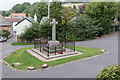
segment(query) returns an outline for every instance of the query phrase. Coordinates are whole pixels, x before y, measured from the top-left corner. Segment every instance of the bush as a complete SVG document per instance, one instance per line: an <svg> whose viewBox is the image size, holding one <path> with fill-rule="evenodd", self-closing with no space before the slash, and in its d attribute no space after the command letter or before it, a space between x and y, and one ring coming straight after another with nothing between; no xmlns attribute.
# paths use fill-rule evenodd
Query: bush
<svg viewBox="0 0 120 80"><path fill-rule="evenodd" d="M41 28L40 35L41 36L45 38L47 35L47 37L51 37L52 35L52 26L51 26L49 21L47 21L40 25Z"/></svg>
<svg viewBox="0 0 120 80"><path fill-rule="evenodd" d="M100 30L101 32L102 30L103 29L97 26L95 26L93 21L85 17L81 17L77 18L74 22L73 20L71 27L71 32L70 37L71 35L73 36L78 39L74 39L77 40L87 40L96 38L99 34Z"/></svg>
<svg viewBox="0 0 120 80"><path fill-rule="evenodd" d="M101 70L101 71L97 76L97 80L120 80L120 65L113 65L103 68L103 70Z"/></svg>
<svg viewBox="0 0 120 80"><path fill-rule="evenodd" d="M7 30L4 30L0 31L0 36L4 36L4 37L8 38L8 37L10 34L11 33Z"/></svg>

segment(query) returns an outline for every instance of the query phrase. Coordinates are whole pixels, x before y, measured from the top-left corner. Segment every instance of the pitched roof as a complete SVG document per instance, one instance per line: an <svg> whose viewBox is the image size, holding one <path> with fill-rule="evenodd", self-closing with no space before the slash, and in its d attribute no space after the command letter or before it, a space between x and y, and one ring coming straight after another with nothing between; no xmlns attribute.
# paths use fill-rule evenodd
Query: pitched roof
<svg viewBox="0 0 120 80"><path fill-rule="evenodd" d="M44 17L40 20L43 22L47 21L48 19L48 17Z"/></svg>
<svg viewBox="0 0 120 80"><path fill-rule="evenodd" d="M71 20L71 22L77 19L79 17L73 17Z"/></svg>
<svg viewBox="0 0 120 80"><path fill-rule="evenodd" d="M12 23L4 20L2 19L0 19L0 26L12 26Z"/></svg>
<svg viewBox="0 0 120 80"><path fill-rule="evenodd" d="M19 18L5 18L4 20L8 21L9 22L18 22L22 20Z"/></svg>
<svg viewBox="0 0 120 80"><path fill-rule="evenodd" d="M25 18L32 22L34 22L34 19L31 17L27 17Z"/></svg>
<svg viewBox="0 0 120 80"><path fill-rule="evenodd" d="M29 15L30 14L24 13L12 13L7 17L28 17Z"/></svg>
<svg viewBox="0 0 120 80"><path fill-rule="evenodd" d="M48 20L48 17L43 17L41 20L40 24L42 24Z"/></svg>
<svg viewBox="0 0 120 80"><path fill-rule="evenodd" d="M34 19L31 17L27 17L18 22L15 26L16 26L20 23L25 20L27 20L32 23L33 21L34 23Z"/></svg>

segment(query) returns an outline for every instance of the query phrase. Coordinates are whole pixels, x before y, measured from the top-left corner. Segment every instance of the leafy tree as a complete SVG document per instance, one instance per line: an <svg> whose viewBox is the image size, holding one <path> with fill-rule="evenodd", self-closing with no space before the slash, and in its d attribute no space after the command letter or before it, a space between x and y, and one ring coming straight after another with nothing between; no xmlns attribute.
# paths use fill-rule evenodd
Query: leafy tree
<svg viewBox="0 0 120 80"><path fill-rule="evenodd" d="M76 5L75 5L72 7L76 10L77 10Z"/></svg>
<svg viewBox="0 0 120 80"><path fill-rule="evenodd" d="M51 37L52 35L52 28L49 21L45 22L39 26L41 27L40 36L45 38L47 35L47 37Z"/></svg>
<svg viewBox="0 0 120 80"><path fill-rule="evenodd" d="M63 7L63 10L61 11L62 13L62 23L63 25L67 23L71 23L70 22L72 18L77 16L77 12L72 8Z"/></svg>
<svg viewBox="0 0 120 80"><path fill-rule="evenodd" d="M31 5L33 6L29 8L29 12L32 17L34 17L34 16L36 12L38 22L40 22L40 20L44 17L48 15L48 7L46 2L39 2L37 3L33 5Z"/></svg>
<svg viewBox="0 0 120 80"><path fill-rule="evenodd" d="M99 22L96 23L101 24L98 26L103 28L103 32L102 30L101 34L105 34L110 33L111 30L110 27L112 24L116 14L118 7L116 2L96 2L98 3L94 2L90 2L86 7L85 12L86 16L91 18Z"/></svg>
<svg viewBox="0 0 120 80"><path fill-rule="evenodd" d="M14 5L10 11L11 12L20 13L20 9L19 11L20 7L20 4L15 4L17 5Z"/></svg>
<svg viewBox="0 0 120 80"><path fill-rule="evenodd" d="M7 16L11 13L8 11L2 11L1 14L2 12L2 16Z"/></svg>
<svg viewBox="0 0 120 80"><path fill-rule="evenodd" d="M31 4L27 2L26 2L22 4L21 3L20 9L21 7L21 12L24 13L28 13L28 9L30 8Z"/></svg>
<svg viewBox="0 0 120 80"><path fill-rule="evenodd" d="M24 12L27 8L31 6L31 4L27 2L23 2L25 3L19 4L14 5L10 11L13 12L17 13L21 13Z"/></svg>
<svg viewBox="0 0 120 80"><path fill-rule="evenodd" d="M88 3L83 3L83 4L79 6L79 14L83 14Z"/></svg>
<svg viewBox="0 0 120 80"><path fill-rule="evenodd" d="M64 36L60 36L63 37L65 37L68 32L69 34L70 27L71 23L70 25L72 19L77 16L77 14L76 10L75 10L72 8L63 7L63 10L61 11L62 13L62 20L63 30L61 34L62 35ZM64 34L65 35L63 35L63 34ZM60 38L60 39L61 39L62 38Z"/></svg>
<svg viewBox="0 0 120 80"><path fill-rule="evenodd" d="M71 39L75 40L73 39L78 40L84 40L95 39L98 35L101 30L102 32L102 28L99 27L94 25L94 22L90 19L87 18L83 16L84 17L80 17L75 20L71 23L71 26L70 35L69 35L66 37ZM72 38L73 37L75 38Z"/></svg>
<svg viewBox="0 0 120 80"><path fill-rule="evenodd" d="M23 34L22 32L19 37L23 40L27 40L26 41L31 43L34 39L34 37L37 38L41 37L40 36L40 27L39 23L31 23L33 24L29 27L25 27L27 28L25 29Z"/></svg>
<svg viewBox="0 0 120 80"><path fill-rule="evenodd" d="M118 18L118 21L120 21L120 3L119 1L118 6L117 14L116 14Z"/></svg>

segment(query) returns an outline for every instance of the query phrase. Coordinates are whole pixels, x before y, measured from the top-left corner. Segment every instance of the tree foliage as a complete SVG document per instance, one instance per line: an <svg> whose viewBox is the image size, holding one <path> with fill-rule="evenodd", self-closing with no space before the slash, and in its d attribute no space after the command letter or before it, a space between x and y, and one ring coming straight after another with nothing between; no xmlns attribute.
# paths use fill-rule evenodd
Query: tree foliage
<svg viewBox="0 0 120 80"><path fill-rule="evenodd" d="M40 34L40 36L45 38L46 37L51 37L52 35L52 28L49 21L46 22L40 25L41 29Z"/></svg>
<svg viewBox="0 0 120 80"><path fill-rule="evenodd" d="M77 13L73 8L63 7L63 10L61 11L62 13L62 24L64 25L66 23L70 23L71 19L75 17L77 17Z"/></svg>
<svg viewBox="0 0 120 80"><path fill-rule="evenodd" d="M27 8L31 6L32 5L28 2L23 2L25 3L19 4L14 5L10 11L13 12L17 13L21 13L25 11Z"/></svg>
<svg viewBox="0 0 120 80"><path fill-rule="evenodd" d="M111 30L110 27L113 23L113 21L115 17L118 7L116 2L96 2L98 3L94 2L89 3L86 7L85 12L86 16L93 19L99 21L97 22L101 24L98 26L103 28L103 30L101 34L105 34L110 33Z"/></svg>
<svg viewBox="0 0 120 80"><path fill-rule="evenodd" d="M120 21L120 1L118 4L118 8L117 13L118 21Z"/></svg>
<svg viewBox="0 0 120 80"><path fill-rule="evenodd" d="M83 4L79 6L79 14L83 14L88 3L83 3Z"/></svg>
<svg viewBox="0 0 120 80"><path fill-rule="evenodd" d="M69 34L70 27L71 23L70 25L72 19L77 16L77 13L75 9L66 7L63 7L63 10L61 10L62 14L61 18L62 16L62 27L63 25L62 29L61 34L59 34L58 38L60 39L58 40L64 39L66 36L68 32Z"/></svg>
<svg viewBox="0 0 120 80"><path fill-rule="evenodd" d="M95 25L94 26L94 22L92 20L85 17L80 17L78 18L72 22L71 26L71 30L69 31L71 31L69 35L68 34L68 38L72 38L73 40L86 40L93 39L97 37L99 33L99 32L103 29L99 27ZM73 37L75 38L73 39L72 37Z"/></svg>
<svg viewBox="0 0 120 80"><path fill-rule="evenodd" d="M77 9L76 5L75 4L73 7L76 11Z"/></svg>
<svg viewBox="0 0 120 80"><path fill-rule="evenodd" d="M47 16L48 14L48 7L46 2L39 2L37 3L33 5L31 5L33 6L28 9L30 10L28 10L31 16L34 17L34 16L36 12L38 22L40 22L40 21L42 18Z"/></svg>
<svg viewBox="0 0 120 80"><path fill-rule="evenodd" d="M9 16L10 12L8 11L2 11L2 16Z"/></svg>

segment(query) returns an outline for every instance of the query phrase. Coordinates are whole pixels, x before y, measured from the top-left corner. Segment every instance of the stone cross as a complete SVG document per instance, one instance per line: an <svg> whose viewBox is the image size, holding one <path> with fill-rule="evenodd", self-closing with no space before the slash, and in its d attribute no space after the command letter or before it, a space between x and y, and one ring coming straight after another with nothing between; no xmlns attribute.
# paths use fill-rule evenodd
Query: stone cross
<svg viewBox="0 0 120 80"><path fill-rule="evenodd" d="M52 25L52 41L56 41L56 24L57 24L59 23L55 21L55 20L54 18L52 22L50 22L50 25Z"/></svg>

